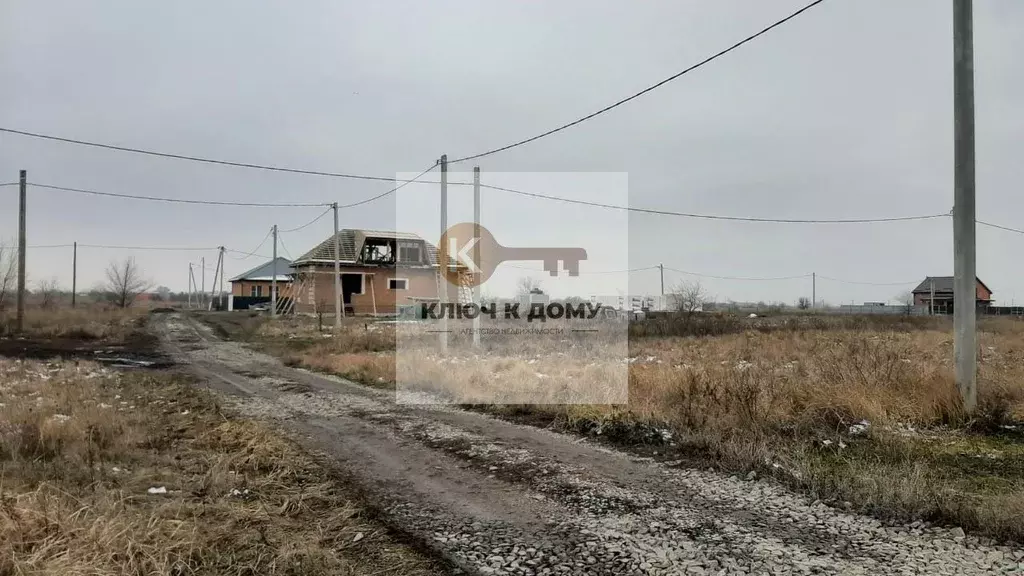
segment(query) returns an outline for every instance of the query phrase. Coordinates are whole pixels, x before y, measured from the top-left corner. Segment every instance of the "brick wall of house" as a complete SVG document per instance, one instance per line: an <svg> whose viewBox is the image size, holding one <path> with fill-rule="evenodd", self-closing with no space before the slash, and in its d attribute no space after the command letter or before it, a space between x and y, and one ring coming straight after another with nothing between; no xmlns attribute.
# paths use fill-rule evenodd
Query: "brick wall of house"
<svg viewBox="0 0 1024 576"><path fill-rule="evenodd" d="M235 296L243 296L245 297L252 296L251 290L253 286L258 286L262 287L261 295L267 297L271 296L271 289L272 283L269 281L236 281L231 283L231 294ZM285 298L290 296L291 288L290 284L285 282L278 282L278 293L280 298Z"/></svg>
<svg viewBox="0 0 1024 576"><path fill-rule="evenodd" d="M409 269L367 268L342 267L342 274L360 274L364 276L362 294L352 294L348 306L356 315L368 315L373 313L375 309L378 314L394 314L397 310L396 305L415 303L409 297L434 298L437 292L435 271L431 269ZM309 274L309 267L303 267L299 272L305 274L305 288L297 290L296 311L300 313L312 313L316 311L318 302L326 312L334 314L334 290L333 269L329 266L319 266L315 274ZM388 280L394 278L403 278L407 280L407 286L405 290L388 289ZM309 277L315 277L315 282L309 282Z"/></svg>

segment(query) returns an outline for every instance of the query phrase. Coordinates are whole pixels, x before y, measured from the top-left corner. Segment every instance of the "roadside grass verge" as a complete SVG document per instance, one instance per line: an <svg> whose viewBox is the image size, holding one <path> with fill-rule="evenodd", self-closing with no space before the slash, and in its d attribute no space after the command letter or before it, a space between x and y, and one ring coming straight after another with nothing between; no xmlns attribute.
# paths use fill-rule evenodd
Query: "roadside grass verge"
<svg viewBox="0 0 1024 576"><path fill-rule="evenodd" d="M0 358L0 574L106 575L135 574L417 575L437 573L437 567L391 537L368 519L340 485L308 455L258 422L225 418L212 396L198 391L180 376L151 372L113 372L90 362L13 360Z"/></svg>
<svg viewBox="0 0 1024 576"><path fill-rule="evenodd" d="M767 475L831 504L888 518L953 524L982 535L1024 542L1024 321L987 317L979 323L979 411L969 420L962 413L953 379L951 327L947 319L903 317L857 318L773 318L733 331L740 319L723 317L692 328L648 326L646 337L631 327L628 406L588 405L474 405L469 407L509 419L590 436L658 459L688 465L712 465L731 473ZM350 320L338 334L323 338L310 318L292 318L258 325L246 336L249 342L283 358L287 363L346 377L377 387L395 387L394 328ZM471 357L453 367L451 361L424 357L423 373L450 373L463 380L496 377L498 369ZM522 360L533 359L536 348L555 354L564 344L539 340L528 343ZM673 336L691 329L712 336ZM532 364L522 377L530 377L538 364Z"/></svg>
<svg viewBox="0 0 1024 576"><path fill-rule="evenodd" d="M149 311L138 307L123 309L95 304L88 304L73 308L63 306L49 309L33 307L25 309L24 326L24 333L18 336L32 338L92 340L123 339L139 328ZM12 308L0 312L0 337L9 337L14 335L15 325L15 313Z"/></svg>

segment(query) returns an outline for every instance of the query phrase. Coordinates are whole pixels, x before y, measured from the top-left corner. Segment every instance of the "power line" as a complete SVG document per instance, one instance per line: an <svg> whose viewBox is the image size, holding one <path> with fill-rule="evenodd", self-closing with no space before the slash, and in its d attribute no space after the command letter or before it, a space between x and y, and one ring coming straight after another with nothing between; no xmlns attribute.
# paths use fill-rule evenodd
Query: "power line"
<svg viewBox="0 0 1024 576"><path fill-rule="evenodd" d="M753 281L777 281L810 278L810 274L781 277L742 277L709 275L686 271L665 266L665 270L667 270L687 275L715 279L730 280Z"/></svg>
<svg viewBox="0 0 1024 576"><path fill-rule="evenodd" d="M294 260L294 259L290 252L285 245L283 239L282 239L279 234L278 238L278 242L283 252L285 253L289 260Z"/></svg>
<svg viewBox="0 0 1024 576"><path fill-rule="evenodd" d="M325 171L291 168L279 166L221 160L189 155L161 152L131 147L101 143L0 127L1 132L42 139L86 146L132 153L212 164L279 172L362 180L385 181L392 181L392 178L351 174Z"/></svg>
<svg viewBox="0 0 1024 576"><path fill-rule="evenodd" d="M481 188L496 190L525 196L588 206L633 212L684 217L698 219L777 223L824 224L874 223L931 219L948 217L949 213L895 217L875 218L840 219L803 219L729 216L692 213L617 205L590 201L579 200L530 192L497 186L481 184Z"/></svg>
<svg viewBox="0 0 1024 576"><path fill-rule="evenodd" d="M617 270L593 271L580 271L580 275L612 274L629 273L657 269L659 266L649 266L645 267ZM532 268L503 263L502 265L511 268L540 273L546 273L546 270Z"/></svg>
<svg viewBox="0 0 1024 576"><path fill-rule="evenodd" d="M329 208L319 215L312 220L304 224L297 227L285 230L279 230L279 233L294 232L305 228L320 220L325 215L331 212L332 208Z"/></svg>
<svg viewBox="0 0 1024 576"><path fill-rule="evenodd" d="M271 228L263 238L259 244L250 252L244 252L235 250L225 249L226 251L231 252L236 252L241 254L245 254L245 256L241 258L229 257L235 260L244 260L252 256L265 244L267 240L272 235L273 231Z"/></svg>
<svg viewBox="0 0 1024 576"><path fill-rule="evenodd" d="M259 254L252 252L253 253L227 248L225 248L226 253L227 252L246 255L242 258L228 257L237 260L244 260L252 256L258 256L262 258L271 259L273 256Z"/></svg>
<svg viewBox="0 0 1024 576"><path fill-rule="evenodd" d="M31 186L53 190L100 196L174 203L231 206L266 207L321 207L328 204L322 203L261 203L184 199L115 193L35 183L30 183Z"/></svg>
<svg viewBox="0 0 1024 576"><path fill-rule="evenodd" d="M458 163L491 155L524 145L582 123L620 106L654 90L682 76L707 64L751 41L779 26L797 17L806 11L822 3L825 0L816 0L786 17L714 54L697 63L634 94L601 109L568 123L529 138L487 151L448 161L451 164Z"/></svg>
<svg viewBox="0 0 1024 576"><path fill-rule="evenodd" d="M205 251L216 250L218 247L184 247L162 246L134 246L89 244L79 243L76 245L80 248L115 249L146 250L171 251ZM73 243L66 243L64 244L34 245L27 246L27 248L55 248L74 247Z"/></svg>
<svg viewBox="0 0 1024 576"><path fill-rule="evenodd" d="M880 283L874 282L852 281L846 280L825 276L818 274L817 278L848 284L858 285L879 286L896 286L912 284L918 284L920 280L901 282L884 282Z"/></svg>
<svg viewBox="0 0 1024 576"><path fill-rule="evenodd" d="M1024 230L1017 229L1009 227L977 220L976 219L976 223L979 224L990 227L1006 231L1015 232L1015 233L1024 234Z"/></svg>
<svg viewBox="0 0 1024 576"><path fill-rule="evenodd" d="M338 206L339 209L344 208L350 208L371 202L389 195L396 192L409 184L417 181L423 176L431 171L438 166L439 162L435 162L435 163L423 171L417 176L410 180L404 180L396 187L383 193L377 195L354 203ZM466 185L473 185L470 183L466 183Z"/></svg>

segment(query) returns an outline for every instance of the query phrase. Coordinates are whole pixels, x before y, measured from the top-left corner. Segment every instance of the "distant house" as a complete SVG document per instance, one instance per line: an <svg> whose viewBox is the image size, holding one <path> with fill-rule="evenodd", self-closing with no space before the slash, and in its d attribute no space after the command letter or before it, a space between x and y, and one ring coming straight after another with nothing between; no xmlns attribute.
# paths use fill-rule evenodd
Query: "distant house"
<svg viewBox="0 0 1024 576"><path fill-rule="evenodd" d="M354 229L342 229L338 233L340 281L345 313L350 314L397 314L402 306L438 300L438 252L436 247L416 234L401 232ZM298 285L295 291L296 312L307 313L318 311L333 313L335 309L334 267L335 259L335 237L332 235L293 262ZM449 292L448 301L455 301L458 297L457 290L442 279L442 284ZM456 267L452 260L449 265L464 272L464 267Z"/></svg>
<svg viewBox="0 0 1024 576"><path fill-rule="evenodd" d="M285 298L290 296L294 270L290 261L284 258L277 258L260 265L235 277L230 280L232 297L264 297L268 298L272 296L271 291L275 274L277 279L278 298Z"/></svg>
<svg viewBox="0 0 1024 576"><path fill-rule="evenodd" d="M913 291L914 306L927 309L933 304L932 310L937 314L951 314L953 310L953 276L944 276L942 277L926 277ZM976 278L976 306L986 308L992 304L992 292L981 280ZM931 302L931 296L934 291L934 303Z"/></svg>

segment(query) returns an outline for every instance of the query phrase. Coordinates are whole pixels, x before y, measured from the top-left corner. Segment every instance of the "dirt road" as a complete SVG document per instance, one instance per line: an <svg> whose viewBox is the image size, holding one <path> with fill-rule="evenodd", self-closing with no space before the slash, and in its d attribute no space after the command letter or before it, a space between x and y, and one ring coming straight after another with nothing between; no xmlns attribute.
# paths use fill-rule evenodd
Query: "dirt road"
<svg viewBox="0 0 1024 576"><path fill-rule="evenodd" d="M420 539L473 574L571 575L589 574L1024 574L1024 551L1017 547L985 546L955 530L925 526L889 526L871 518L841 512L765 482L734 479L714 472L673 468L595 446L577 439L454 409L396 405L390 393L285 367L278 360L216 337L209 328L179 314L154 315L152 327L170 356L191 369L242 413L274 421L306 438L310 447L325 452L360 485L387 521Z"/></svg>

